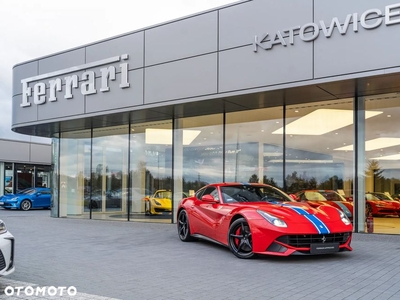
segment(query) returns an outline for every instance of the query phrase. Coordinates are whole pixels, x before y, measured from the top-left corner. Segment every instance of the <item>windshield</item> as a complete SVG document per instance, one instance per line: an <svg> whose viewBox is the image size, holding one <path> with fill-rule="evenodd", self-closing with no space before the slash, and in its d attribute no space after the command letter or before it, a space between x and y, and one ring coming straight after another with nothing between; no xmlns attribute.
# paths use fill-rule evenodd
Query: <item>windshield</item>
<svg viewBox="0 0 400 300"><path fill-rule="evenodd" d="M162 199L165 198L172 199L172 192L170 191L158 191L154 196L154 198L158 198Z"/></svg>
<svg viewBox="0 0 400 300"><path fill-rule="evenodd" d="M284 193L277 189L269 186L242 185L238 185L236 186L225 186L221 187L221 191L224 203L241 202L296 202Z"/></svg>
<svg viewBox="0 0 400 300"><path fill-rule="evenodd" d="M371 193L371 195L379 199L379 200L390 201L394 201L391 197L383 193Z"/></svg>
<svg viewBox="0 0 400 300"><path fill-rule="evenodd" d="M312 191L307 191L304 193L305 199L306 199L310 201L327 201L327 200L320 192Z"/></svg>
<svg viewBox="0 0 400 300"><path fill-rule="evenodd" d="M20 194L31 195L35 193L37 191L34 189L28 188L30 189L26 189L20 192Z"/></svg>
<svg viewBox="0 0 400 300"><path fill-rule="evenodd" d="M334 191L305 191L304 196L300 197L302 198L309 201L346 201L346 200L343 196L338 193Z"/></svg>

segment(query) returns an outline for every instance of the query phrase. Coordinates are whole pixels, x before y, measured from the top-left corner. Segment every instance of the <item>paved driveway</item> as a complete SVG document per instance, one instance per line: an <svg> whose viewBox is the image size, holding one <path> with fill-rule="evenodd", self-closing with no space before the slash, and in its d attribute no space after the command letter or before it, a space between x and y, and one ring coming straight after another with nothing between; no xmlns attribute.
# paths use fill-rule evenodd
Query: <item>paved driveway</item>
<svg viewBox="0 0 400 300"><path fill-rule="evenodd" d="M353 240L354 251L326 256L263 257L249 260L238 259L226 248L207 242L199 241L185 244L178 239L175 224L166 224L50 218L48 210L20 211L9 211L0 209L0 215L16 238L16 273L0 279L0 289L9 285L34 284L40 287L76 287L80 299L96 299L93 295L119 299L308 299L400 299L400 235L379 235L355 234ZM13 298L3 294L0 298L9 299Z"/></svg>

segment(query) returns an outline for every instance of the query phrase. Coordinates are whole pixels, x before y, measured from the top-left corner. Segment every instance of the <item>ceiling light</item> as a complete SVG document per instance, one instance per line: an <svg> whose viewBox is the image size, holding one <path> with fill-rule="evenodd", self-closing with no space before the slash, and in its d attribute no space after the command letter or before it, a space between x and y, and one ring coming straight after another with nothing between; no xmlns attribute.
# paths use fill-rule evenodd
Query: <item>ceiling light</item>
<svg viewBox="0 0 400 300"><path fill-rule="evenodd" d="M384 148L400 145L400 138L375 138L377 139L370 140L365 142L365 151L370 151L379 149ZM352 151L353 149L353 145L349 145L347 146L334 149L335 150L343 151L344 150Z"/></svg>
<svg viewBox="0 0 400 300"><path fill-rule="evenodd" d="M353 110L327 109L318 109L302 117L301 117L290 123L285 127L286 134L301 135L321 135L347 126L353 124ZM367 119L377 115L382 114L382 112L378 111L365 111L365 118ZM271 133L273 134L283 134L283 127Z"/></svg>
<svg viewBox="0 0 400 300"><path fill-rule="evenodd" d="M263 155L265 157L277 156L281 156L284 154L277 152L264 152Z"/></svg>
<svg viewBox="0 0 400 300"><path fill-rule="evenodd" d="M157 144L172 145L172 130L170 129L153 129L147 128L145 131L145 143L148 144ZM183 135L182 139L183 145L190 145L193 141L201 132L200 130L183 130Z"/></svg>
<svg viewBox="0 0 400 300"><path fill-rule="evenodd" d="M297 159L292 160L286 159L285 162L288 163L314 163L318 164L325 163L333 163L333 160L311 160L307 159L303 160ZM284 161L280 159L276 159L274 160L270 160L269 163L281 163Z"/></svg>
<svg viewBox="0 0 400 300"><path fill-rule="evenodd" d="M377 160L399 160L400 158L400 154L395 154L393 155L383 156L372 158L370 159Z"/></svg>

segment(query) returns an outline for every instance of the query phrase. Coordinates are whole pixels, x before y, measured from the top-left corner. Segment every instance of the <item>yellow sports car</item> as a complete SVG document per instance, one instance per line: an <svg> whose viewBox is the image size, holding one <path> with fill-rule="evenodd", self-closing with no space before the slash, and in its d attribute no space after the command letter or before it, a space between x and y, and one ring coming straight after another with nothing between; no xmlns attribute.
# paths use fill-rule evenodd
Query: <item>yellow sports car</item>
<svg viewBox="0 0 400 300"><path fill-rule="evenodd" d="M143 199L145 202L145 214L148 215L157 215L162 213L165 212L171 213L172 211L172 191L170 190L157 190L154 194L154 195L146 197ZM182 198L186 198L188 196L184 193L182 193Z"/></svg>
<svg viewBox="0 0 400 300"><path fill-rule="evenodd" d="M154 195L146 197L143 199L145 202L145 214L148 215L155 215L160 214L163 212L171 212L172 210L172 192L168 190L157 190L154 194Z"/></svg>

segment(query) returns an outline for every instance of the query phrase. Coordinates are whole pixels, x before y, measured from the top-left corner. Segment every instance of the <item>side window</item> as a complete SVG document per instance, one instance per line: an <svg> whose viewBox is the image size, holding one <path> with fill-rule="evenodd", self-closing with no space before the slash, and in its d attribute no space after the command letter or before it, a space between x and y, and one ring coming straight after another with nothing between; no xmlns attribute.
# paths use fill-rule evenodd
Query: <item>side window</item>
<svg viewBox="0 0 400 300"><path fill-rule="evenodd" d="M201 200L201 196L202 197L205 190L205 188L200 189L199 191L197 191L195 195L198 200Z"/></svg>
<svg viewBox="0 0 400 300"><path fill-rule="evenodd" d="M214 199L219 200L221 199L219 199L218 190L217 191L216 187L207 187L202 195L202 196L204 195L208 195L208 194L214 197Z"/></svg>
<svg viewBox="0 0 400 300"><path fill-rule="evenodd" d="M212 195L214 198L215 199L219 201L220 199L219 198L219 194L217 189L216 188L209 194Z"/></svg>

